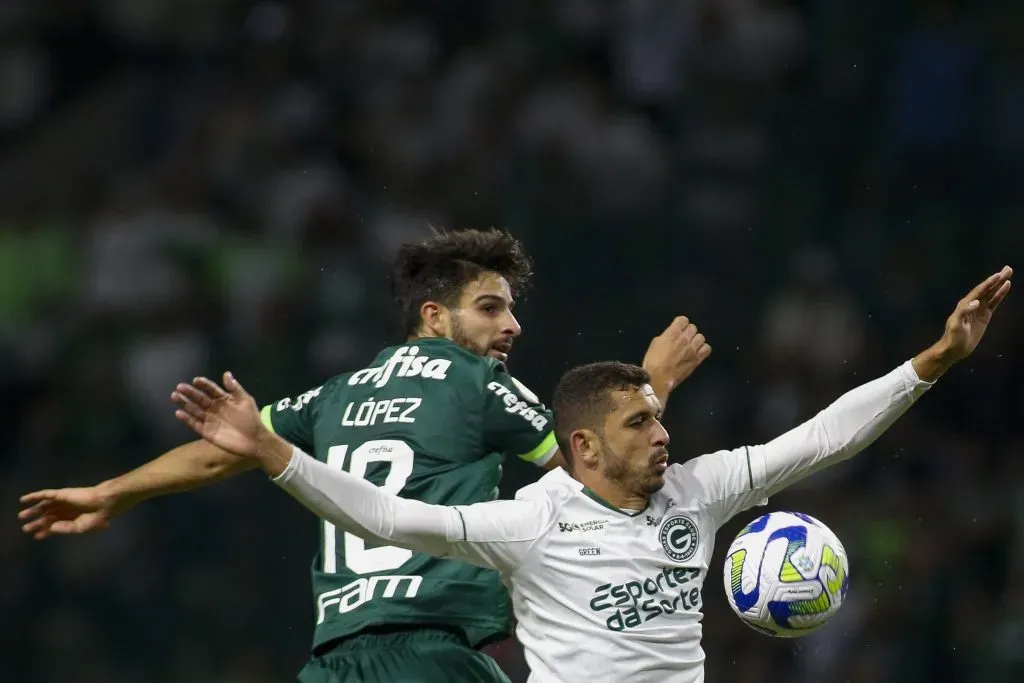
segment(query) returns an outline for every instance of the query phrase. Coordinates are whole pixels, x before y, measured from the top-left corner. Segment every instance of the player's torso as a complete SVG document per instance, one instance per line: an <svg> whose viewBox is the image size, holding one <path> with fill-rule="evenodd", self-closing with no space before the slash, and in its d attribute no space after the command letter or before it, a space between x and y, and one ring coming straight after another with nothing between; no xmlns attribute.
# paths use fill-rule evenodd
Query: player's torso
<svg viewBox="0 0 1024 683"><path fill-rule="evenodd" d="M556 522L545 537L543 547L531 560L527 571L517 573L514 596L518 613L533 616L520 622L517 633L543 655L530 661L540 681L549 664L570 661L580 680L681 681L702 681L703 653L700 647L702 608L701 591L712 553L715 529L703 515L699 505L665 489L652 497L650 506L638 515L630 516L580 492L562 506ZM586 650L579 649L579 642L590 642Z"/></svg>
<svg viewBox="0 0 1024 683"><path fill-rule="evenodd" d="M503 455L484 452L479 427L483 376L470 360L448 344L427 342L385 350L372 365L328 386L320 400L314 431L316 457L327 464L363 478L398 496L439 504L470 504L496 498ZM508 631L508 598L497 573L459 562L438 559L396 547L377 547L322 521L320 552L313 563L317 644L358 631L370 625L432 623L464 631L471 642Z"/></svg>

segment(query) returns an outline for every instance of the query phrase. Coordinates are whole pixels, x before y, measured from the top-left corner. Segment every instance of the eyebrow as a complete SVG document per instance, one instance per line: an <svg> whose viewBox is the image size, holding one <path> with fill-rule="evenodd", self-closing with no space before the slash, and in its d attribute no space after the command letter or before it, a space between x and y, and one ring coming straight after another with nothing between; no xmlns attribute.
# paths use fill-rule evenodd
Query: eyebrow
<svg viewBox="0 0 1024 683"><path fill-rule="evenodd" d="M491 301L501 304L506 304L512 309L516 303L513 301L507 301L501 296L494 294L484 294L477 297L474 301L475 304L478 304Z"/></svg>
<svg viewBox="0 0 1024 683"><path fill-rule="evenodd" d="M652 414L652 411L648 408L643 408L629 413L623 421L625 423L629 423L633 421L639 417ZM656 419L660 413L655 412L653 415Z"/></svg>

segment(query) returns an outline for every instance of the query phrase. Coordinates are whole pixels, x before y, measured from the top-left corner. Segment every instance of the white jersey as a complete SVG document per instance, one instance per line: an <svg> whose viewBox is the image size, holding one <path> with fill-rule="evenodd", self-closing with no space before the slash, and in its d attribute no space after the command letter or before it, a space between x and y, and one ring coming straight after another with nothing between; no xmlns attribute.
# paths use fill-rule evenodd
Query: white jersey
<svg viewBox="0 0 1024 683"><path fill-rule="evenodd" d="M534 681L667 681L694 682L703 680L704 653L701 648L702 588L713 552L715 535L723 519L721 507L706 496L705 477L726 476L726 468L740 464L746 476L746 456L738 460L730 453L712 455L668 468L665 487L651 497L645 510L627 513L608 505L560 468L520 491L516 500L533 502L543 528L532 548L508 576L518 623L516 634L524 648ZM472 560L471 554L452 554Z"/></svg>
<svg viewBox="0 0 1024 683"><path fill-rule="evenodd" d="M718 528L734 514L766 500L768 496L820 468L850 456L867 446L901 415L927 387L908 362L887 375L851 391L809 421L766 444L712 453L669 467L664 488L650 497L647 507L639 512L622 511L608 505L560 468L519 491L515 500L454 507L437 506L389 495L358 478L331 469L298 451L277 482L321 517L366 538L500 570L511 588L519 638L524 648L533 683L627 681L633 683L702 682L704 654L701 645L702 591Z"/></svg>

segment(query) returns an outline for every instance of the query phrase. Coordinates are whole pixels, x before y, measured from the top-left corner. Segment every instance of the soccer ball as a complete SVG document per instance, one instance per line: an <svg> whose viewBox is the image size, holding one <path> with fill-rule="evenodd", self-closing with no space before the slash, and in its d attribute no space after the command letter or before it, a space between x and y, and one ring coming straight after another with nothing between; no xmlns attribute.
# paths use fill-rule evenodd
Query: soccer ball
<svg viewBox="0 0 1024 683"><path fill-rule="evenodd" d="M818 520L805 514L790 512L774 512L759 517L742 529L728 549L724 570L725 591L730 605L742 621L759 632L778 637L798 637L810 633L824 625L839 609L847 593L849 582L849 569L846 551L834 533Z"/></svg>

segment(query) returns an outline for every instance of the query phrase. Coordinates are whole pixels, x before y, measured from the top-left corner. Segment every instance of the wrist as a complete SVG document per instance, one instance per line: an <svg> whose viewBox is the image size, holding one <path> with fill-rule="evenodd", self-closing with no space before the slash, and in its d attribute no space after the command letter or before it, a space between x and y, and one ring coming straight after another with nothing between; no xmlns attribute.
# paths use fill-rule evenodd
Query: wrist
<svg viewBox="0 0 1024 683"><path fill-rule="evenodd" d="M921 380L928 382L934 382L940 377L961 358L951 345L943 338L916 356L912 362L915 371Z"/></svg>
<svg viewBox="0 0 1024 683"><path fill-rule="evenodd" d="M656 368L644 366L650 377L650 383L655 392L660 397L669 393L675 388L675 383L670 373L664 372Z"/></svg>
<svg viewBox="0 0 1024 683"><path fill-rule="evenodd" d="M291 444L269 430L265 430L258 439L255 455L256 460L267 475L274 478L278 477L288 467L293 453L293 448Z"/></svg>

